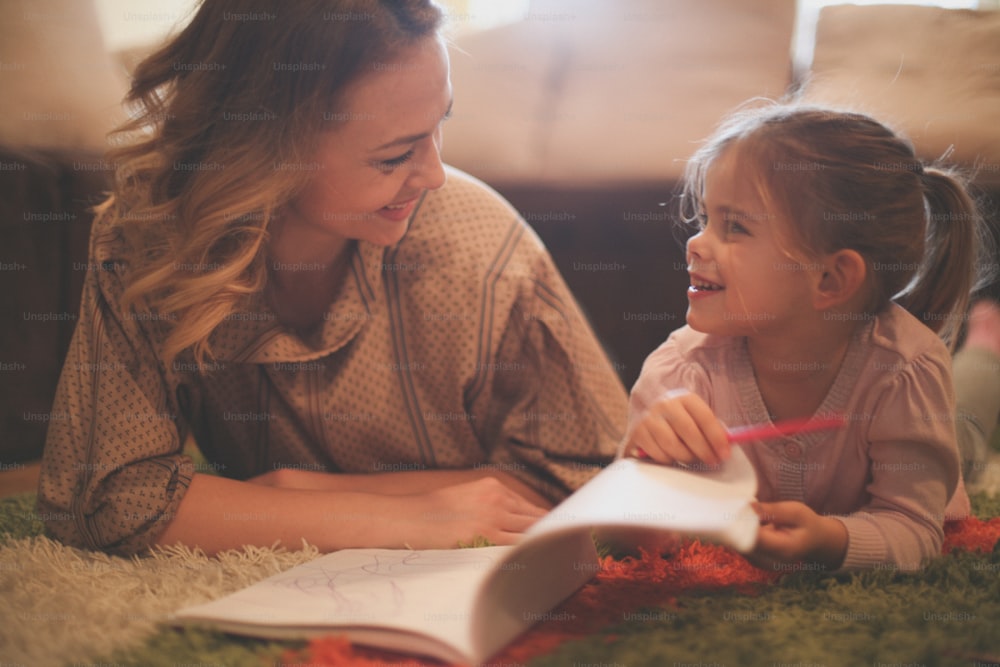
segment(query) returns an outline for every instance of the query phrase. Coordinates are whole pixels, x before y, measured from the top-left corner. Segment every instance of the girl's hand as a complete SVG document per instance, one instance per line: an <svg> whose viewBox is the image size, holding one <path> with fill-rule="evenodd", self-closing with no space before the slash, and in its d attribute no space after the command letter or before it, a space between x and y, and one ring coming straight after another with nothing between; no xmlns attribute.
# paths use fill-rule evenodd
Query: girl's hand
<svg viewBox="0 0 1000 667"><path fill-rule="evenodd" d="M782 569L781 564L804 562L815 565L817 569L832 570L838 569L843 562L848 544L848 535L845 525L835 518L820 516L806 505L796 500L768 503L756 503L755 508L761 520L757 543L750 559L756 566L765 569Z"/></svg>
<svg viewBox="0 0 1000 667"><path fill-rule="evenodd" d="M656 462L667 464L678 463L687 464L700 462L716 466L730 457L730 447L727 431L702 398L685 390L675 390L667 393L650 407L629 433L624 451L626 455L641 456L640 451Z"/></svg>

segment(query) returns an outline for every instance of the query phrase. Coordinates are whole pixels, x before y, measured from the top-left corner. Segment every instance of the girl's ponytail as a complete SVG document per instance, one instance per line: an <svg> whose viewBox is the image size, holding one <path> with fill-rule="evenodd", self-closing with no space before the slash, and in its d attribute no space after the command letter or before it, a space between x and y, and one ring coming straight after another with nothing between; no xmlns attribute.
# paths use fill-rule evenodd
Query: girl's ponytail
<svg viewBox="0 0 1000 667"><path fill-rule="evenodd" d="M928 166L919 175L927 208L927 222L924 258L915 276L905 290L897 296L896 301L942 337L953 348L968 306L970 294L984 279L983 251L989 247L977 206L969 194L964 183L954 171Z"/></svg>

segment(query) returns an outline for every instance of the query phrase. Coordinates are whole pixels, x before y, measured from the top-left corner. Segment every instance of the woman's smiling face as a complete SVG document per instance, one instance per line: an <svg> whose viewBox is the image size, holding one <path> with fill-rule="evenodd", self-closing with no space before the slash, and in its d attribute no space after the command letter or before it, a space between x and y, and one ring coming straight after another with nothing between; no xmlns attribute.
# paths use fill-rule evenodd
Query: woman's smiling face
<svg viewBox="0 0 1000 667"><path fill-rule="evenodd" d="M336 126L321 138L313 162L307 165L314 173L306 188L290 204L293 222L346 239L358 239L385 246L398 242L405 233L417 202L425 191L439 188L445 183L445 173L440 157L443 122L450 112L452 97L447 50L440 39L429 38L402 53L391 62L375 63L370 72L348 87L342 108L332 116Z"/></svg>

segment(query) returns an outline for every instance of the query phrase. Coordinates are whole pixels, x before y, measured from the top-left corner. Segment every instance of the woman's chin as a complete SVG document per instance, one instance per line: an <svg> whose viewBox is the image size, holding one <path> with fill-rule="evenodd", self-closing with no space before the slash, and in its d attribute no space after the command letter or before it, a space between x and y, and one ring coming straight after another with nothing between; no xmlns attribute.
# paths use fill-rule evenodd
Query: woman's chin
<svg viewBox="0 0 1000 667"><path fill-rule="evenodd" d="M403 221L390 224L380 221L376 226L358 235L356 239L381 247L389 247L398 244L405 236L409 228L409 219Z"/></svg>

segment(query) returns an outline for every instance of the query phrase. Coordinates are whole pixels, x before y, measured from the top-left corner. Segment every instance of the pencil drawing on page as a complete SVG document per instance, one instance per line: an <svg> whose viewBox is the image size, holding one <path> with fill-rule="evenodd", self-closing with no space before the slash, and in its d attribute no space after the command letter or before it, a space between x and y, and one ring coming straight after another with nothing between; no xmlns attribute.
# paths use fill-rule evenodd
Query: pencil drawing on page
<svg viewBox="0 0 1000 667"><path fill-rule="evenodd" d="M274 588L327 599L331 604L328 613L332 616L359 616L397 614L403 611L407 603L407 582L437 572L460 571L476 570L483 571L494 566L494 558L476 549L470 549L467 556L457 561L455 557L461 550L444 559L433 552L409 551L366 554L364 560L344 566L331 566L320 559L289 572L285 577L279 576L269 581Z"/></svg>

